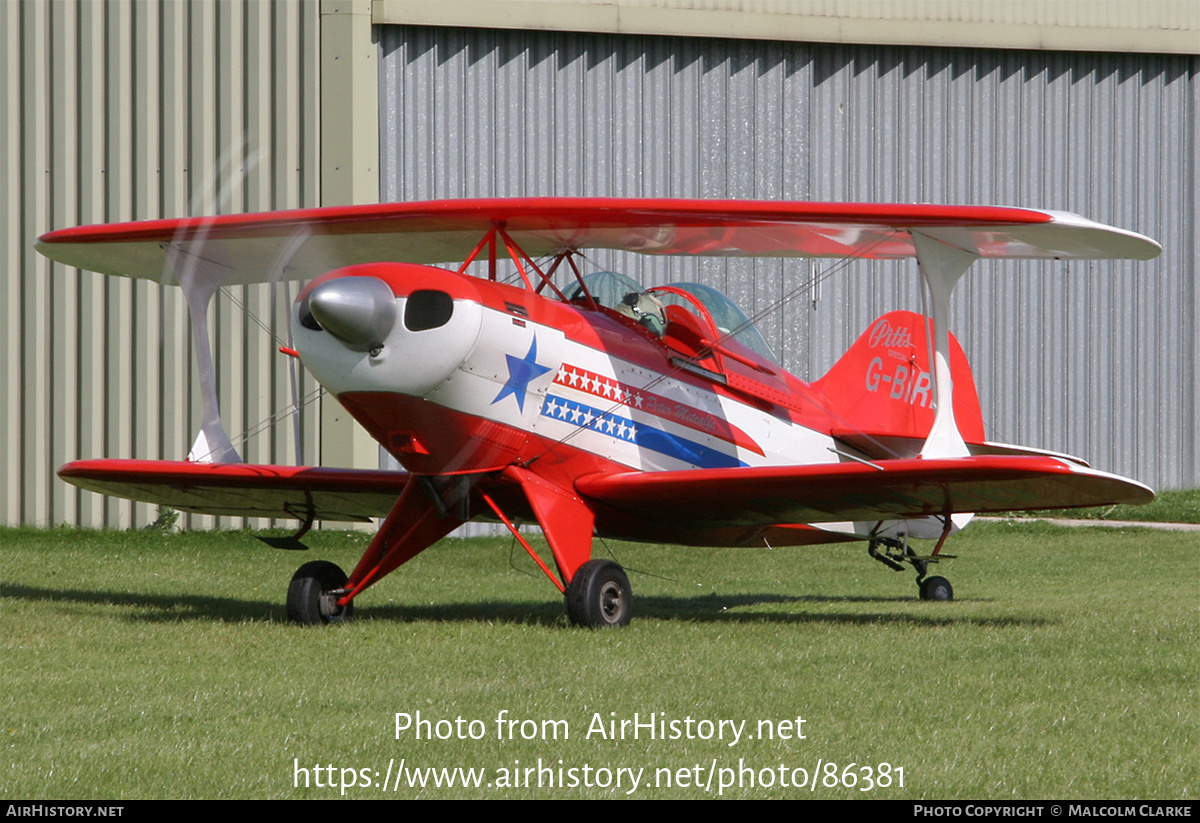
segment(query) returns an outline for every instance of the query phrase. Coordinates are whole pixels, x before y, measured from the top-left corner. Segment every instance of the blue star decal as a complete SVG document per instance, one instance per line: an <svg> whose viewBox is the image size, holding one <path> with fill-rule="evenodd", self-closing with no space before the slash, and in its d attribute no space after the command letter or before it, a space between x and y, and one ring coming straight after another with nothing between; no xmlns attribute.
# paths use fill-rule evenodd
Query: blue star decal
<svg viewBox="0 0 1200 823"><path fill-rule="evenodd" d="M551 368L536 364L536 336L534 336L528 354L523 358L519 358L513 355L506 354L507 363L509 371L509 377L492 403L492 405L510 394L515 396L519 410L523 412L523 402L528 389L528 385L531 381L548 372Z"/></svg>

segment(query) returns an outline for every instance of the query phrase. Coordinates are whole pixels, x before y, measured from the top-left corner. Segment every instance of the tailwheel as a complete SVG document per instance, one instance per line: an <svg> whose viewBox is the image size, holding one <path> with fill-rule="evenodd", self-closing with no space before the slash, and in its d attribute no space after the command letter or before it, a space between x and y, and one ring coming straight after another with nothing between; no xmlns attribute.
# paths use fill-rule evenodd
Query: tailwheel
<svg viewBox="0 0 1200 823"><path fill-rule="evenodd" d="M927 601L948 601L953 600L953 590L951 584L946 578L939 576L932 576L919 581L920 599Z"/></svg>
<svg viewBox="0 0 1200 823"><path fill-rule="evenodd" d="M940 540L933 554L924 556L917 555L908 544L906 538L900 540L888 537L877 537L868 543L868 552L871 557L896 571L903 571L906 563L911 565L916 572L920 599L928 601L949 601L953 599L953 590L948 580L942 576L926 577L929 565L944 559L955 559L954 555L938 554L942 544Z"/></svg>
<svg viewBox="0 0 1200 823"><path fill-rule="evenodd" d="M593 559L583 564L576 572L565 593L567 613L573 624L589 628L597 628L629 625L632 614L632 596L630 583L622 568L611 560Z"/></svg>
<svg viewBox="0 0 1200 823"><path fill-rule="evenodd" d="M287 597L287 616L290 621L305 625L316 625L343 622L353 615L353 603L338 606L337 601L344 592L347 576L338 565L326 561L315 561L304 564L296 571L289 585Z"/></svg>

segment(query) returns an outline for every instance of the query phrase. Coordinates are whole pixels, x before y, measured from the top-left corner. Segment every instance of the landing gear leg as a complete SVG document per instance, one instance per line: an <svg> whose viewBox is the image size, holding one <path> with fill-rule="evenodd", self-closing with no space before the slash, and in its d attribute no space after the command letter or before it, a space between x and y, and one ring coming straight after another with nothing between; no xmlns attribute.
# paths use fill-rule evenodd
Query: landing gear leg
<svg viewBox="0 0 1200 823"><path fill-rule="evenodd" d="M918 586L921 599L927 601L951 601L953 597L953 590L947 578L937 576L926 578L927 563L921 562L919 566L915 560L914 565L918 570ZM945 515L943 522L943 531L930 557L928 562L937 562L942 548L953 527L951 516Z"/></svg>

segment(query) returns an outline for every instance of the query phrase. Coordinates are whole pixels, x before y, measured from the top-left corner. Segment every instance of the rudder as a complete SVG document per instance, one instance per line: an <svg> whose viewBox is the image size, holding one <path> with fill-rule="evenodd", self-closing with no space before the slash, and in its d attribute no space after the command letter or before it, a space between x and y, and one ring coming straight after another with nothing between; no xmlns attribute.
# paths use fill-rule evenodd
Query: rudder
<svg viewBox="0 0 1200 823"><path fill-rule="evenodd" d="M931 366L933 347L932 320L911 311L894 311L877 318L827 373L813 385L826 397L835 420L832 435L872 458L915 457L932 426L935 408L934 379ZM983 443L985 436L977 391L967 358L953 334L949 335L951 375L954 382L954 413L959 430L966 443Z"/></svg>

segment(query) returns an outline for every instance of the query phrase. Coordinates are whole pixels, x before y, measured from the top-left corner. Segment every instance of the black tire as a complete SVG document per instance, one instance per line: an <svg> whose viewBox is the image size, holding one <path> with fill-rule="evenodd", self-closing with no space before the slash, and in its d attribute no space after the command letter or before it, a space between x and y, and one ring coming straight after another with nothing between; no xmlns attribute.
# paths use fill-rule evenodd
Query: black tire
<svg viewBox="0 0 1200 823"><path fill-rule="evenodd" d="M353 602L341 608L336 605L336 597L328 593L345 587L347 576L336 564L325 561L314 561L305 564L296 571L289 585L287 597L287 616L290 621L304 625L316 625L343 622L353 615Z"/></svg>
<svg viewBox="0 0 1200 823"><path fill-rule="evenodd" d="M609 560L593 559L582 565L576 572L566 592L566 605L568 616L573 624L591 629L629 625L632 614L632 592L627 576L619 565Z"/></svg>
<svg viewBox="0 0 1200 823"><path fill-rule="evenodd" d="M927 578L920 583L920 596L922 600L929 601L949 601L953 600L953 590L951 585L946 578L937 576Z"/></svg>

